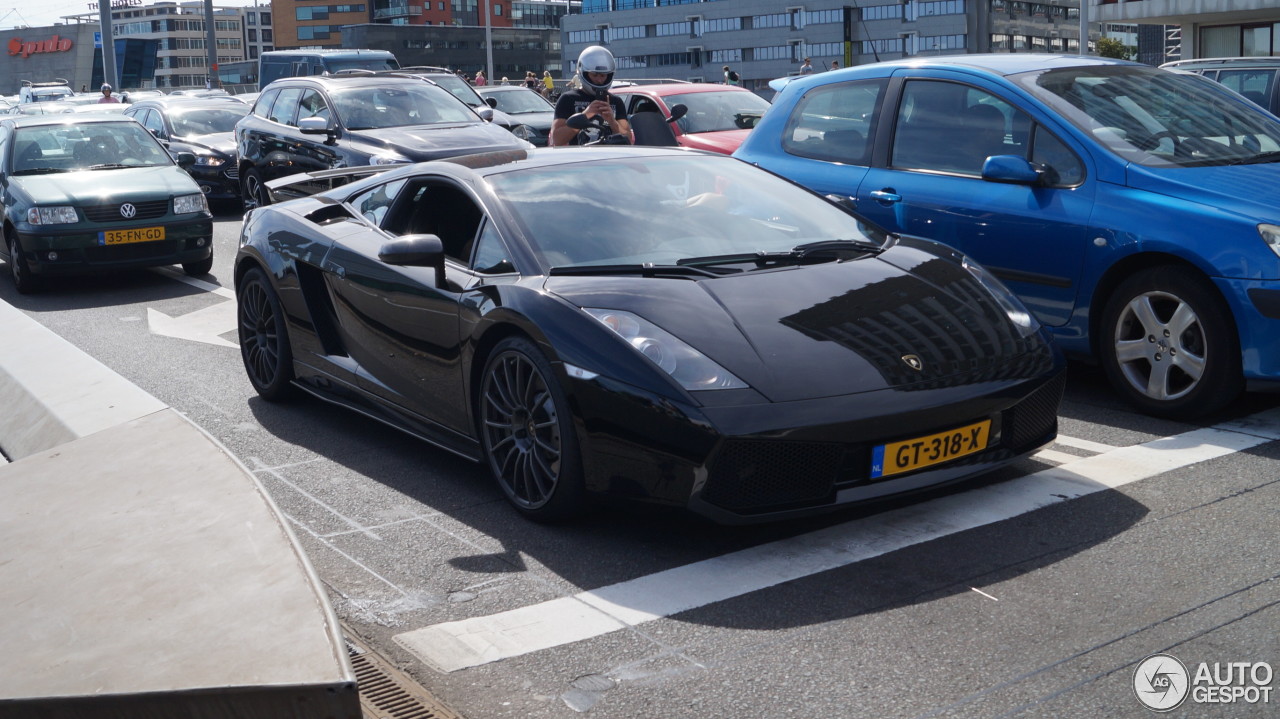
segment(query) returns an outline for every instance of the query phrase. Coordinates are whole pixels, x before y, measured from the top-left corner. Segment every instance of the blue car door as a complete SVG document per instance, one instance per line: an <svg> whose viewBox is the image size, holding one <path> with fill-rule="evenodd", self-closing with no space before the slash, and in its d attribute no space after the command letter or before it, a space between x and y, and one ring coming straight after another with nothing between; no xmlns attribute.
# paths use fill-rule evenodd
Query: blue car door
<svg viewBox="0 0 1280 719"><path fill-rule="evenodd" d="M955 246L1000 276L1044 325L1054 326L1066 324L1079 300L1077 296L1085 252L1091 239L1088 226L1094 203L1094 188L1084 159L1057 135L998 91L940 78L910 78L886 99L882 112L892 113L892 133L883 121L876 155L856 191L858 212L891 230L933 239ZM986 158L1009 154L1026 159L1043 172L1040 183L999 183L981 178Z"/></svg>

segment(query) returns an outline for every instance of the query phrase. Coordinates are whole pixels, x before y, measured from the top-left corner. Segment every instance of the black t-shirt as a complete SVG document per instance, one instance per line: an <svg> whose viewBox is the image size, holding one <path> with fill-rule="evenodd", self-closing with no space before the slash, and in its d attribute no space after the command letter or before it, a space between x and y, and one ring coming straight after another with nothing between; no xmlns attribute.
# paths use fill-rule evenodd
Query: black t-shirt
<svg viewBox="0 0 1280 719"><path fill-rule="evenodd" d="M562 94L556 104L554 114L554 118L566 120L571 116L583 112L597 96L592 92L580 89L567 91ZM605 134L593 125L590 129L578 133L570 143L575 145L599 139ZM614 95L609 95L609 100L616 120L626 121L627 117L624 103L620 98Z"/></svg>

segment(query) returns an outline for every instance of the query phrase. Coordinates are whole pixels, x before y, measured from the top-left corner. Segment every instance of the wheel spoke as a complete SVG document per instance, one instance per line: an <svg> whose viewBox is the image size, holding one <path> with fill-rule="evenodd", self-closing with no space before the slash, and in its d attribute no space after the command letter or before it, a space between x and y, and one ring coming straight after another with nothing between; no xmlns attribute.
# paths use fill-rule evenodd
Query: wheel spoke
<svg viewBox="0 0 1280 719"><path fill-rule="evenodd" d="M1149 344L1145 338L1140 340L1122 340L1115 343L1116 358L1122 364L1149 359L1150 353Z"/></svg>
<svg viewBox="0 0 1280 719"><path fill-rule="evenodd" d="M1180 342L1179 338L1189 330L1197 325L1199 321L1193 308L1187 303L1181 302L1172 315L1167 325L1172 337L1175 342Z"/></svg>
<svg viewBox="0 0 1280 719"><path fill-rule="evenodd" d="M1152 363L1146 390L1147 395L1154 399L1165 400L1170 398L1170 394L1168 385L1169 381L1169 375L1171 364L1166 361Z"/></svg>
<svg viewBox="0 0 1280 719"><path fill-rule="evenodd" d="M1164 330L1164 324L1159 319L1152 304L1150 295L1143 295L1133 299L1129 305L1129 309L1141 324L1145 334L1158 336Z"/></svg>
<svg viewBox="0 0 1280 719"><path fill-rule="evenodd" d="M1187 375L1194 382L1198 382L1204 374L1205 366L1205 358L1186 352L1181 351L1172 356L1172 364Z"/></svg>

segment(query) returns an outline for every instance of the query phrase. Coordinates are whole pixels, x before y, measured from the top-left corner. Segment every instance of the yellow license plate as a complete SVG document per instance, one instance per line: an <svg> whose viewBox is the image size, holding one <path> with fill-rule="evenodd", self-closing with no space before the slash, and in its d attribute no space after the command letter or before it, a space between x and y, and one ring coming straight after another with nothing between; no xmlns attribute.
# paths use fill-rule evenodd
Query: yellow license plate
<svg viewBox="0 0 1280 719"><path fill-rule="evenodd" d="M123 230L99 232L98 245L105 246L165 240L165 227L148 227Z"/></svg>
<svg viewBox="0 0 1280 719"><path fill-rule="evenodd" d="M987 447L989 439L991 420L984 421L931 435L876 446L873 451L871 473L872 478L885 477L938 464L981 451Z"/></svg>

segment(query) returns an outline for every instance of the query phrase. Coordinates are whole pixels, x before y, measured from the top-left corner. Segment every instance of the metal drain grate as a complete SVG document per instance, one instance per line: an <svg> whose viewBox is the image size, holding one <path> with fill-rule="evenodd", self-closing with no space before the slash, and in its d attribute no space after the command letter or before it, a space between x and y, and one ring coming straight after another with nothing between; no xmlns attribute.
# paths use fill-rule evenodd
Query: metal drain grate
<svg viewBox="0 0 1280 719"><path fill-rule="evenodd" d="M444 706L411 678L357 639L349 631L344 633L350 659L356 675L361 708L364 719L461 719L459 715Z"/></svg>

